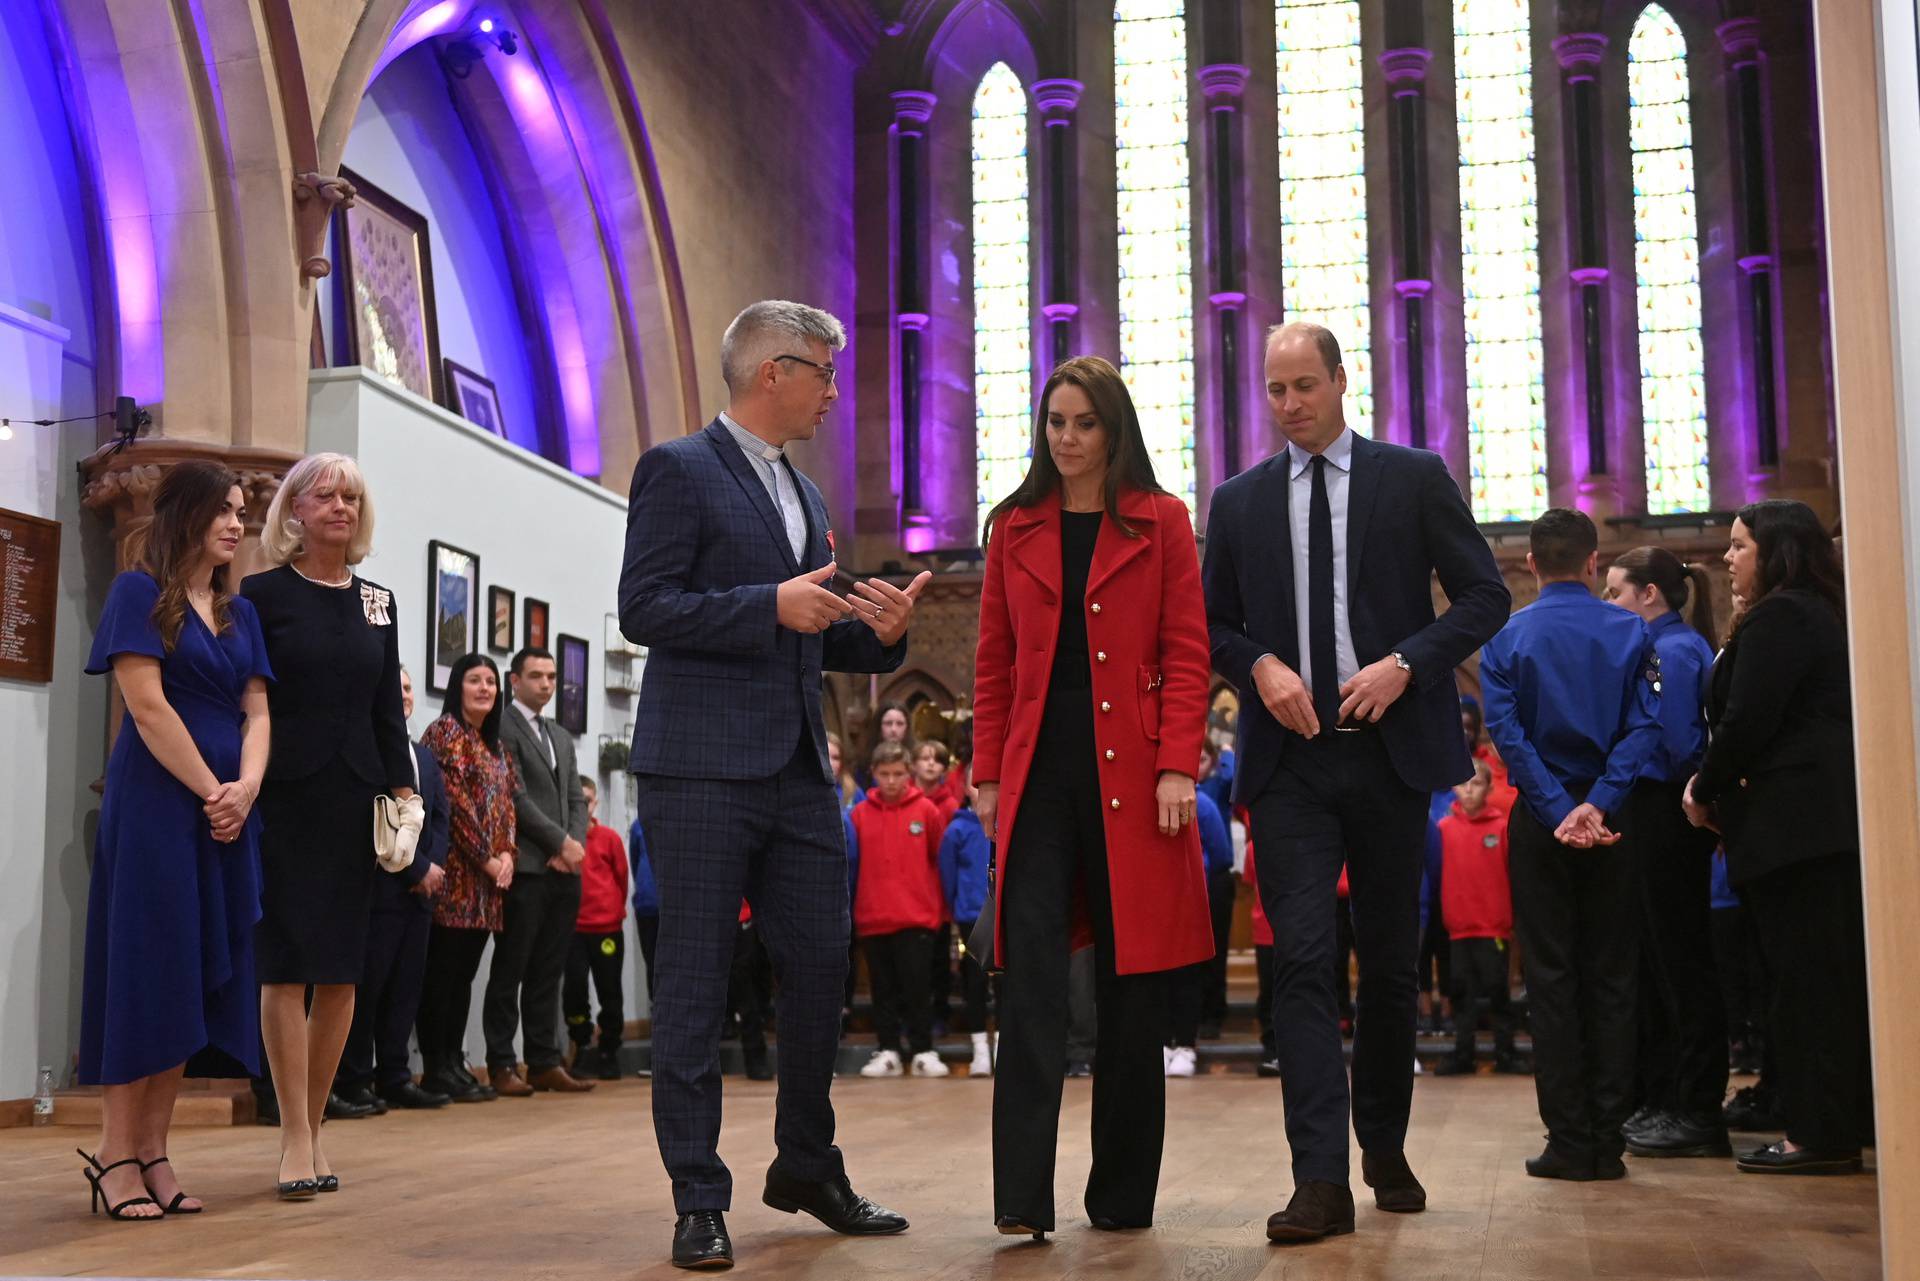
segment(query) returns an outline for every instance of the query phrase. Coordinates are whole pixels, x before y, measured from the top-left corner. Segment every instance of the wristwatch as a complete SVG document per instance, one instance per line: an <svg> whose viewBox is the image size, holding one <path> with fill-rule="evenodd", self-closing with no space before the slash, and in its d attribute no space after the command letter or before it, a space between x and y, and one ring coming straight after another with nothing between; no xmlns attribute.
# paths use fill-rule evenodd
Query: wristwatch
<svg viewBox="0 0 1920 1281"><path fill-rule="evenodd" d="M1390 656L1399 668L1411 677L1413 676L1413 669L1408 659L1400 651L1393 651Z"/></svg>

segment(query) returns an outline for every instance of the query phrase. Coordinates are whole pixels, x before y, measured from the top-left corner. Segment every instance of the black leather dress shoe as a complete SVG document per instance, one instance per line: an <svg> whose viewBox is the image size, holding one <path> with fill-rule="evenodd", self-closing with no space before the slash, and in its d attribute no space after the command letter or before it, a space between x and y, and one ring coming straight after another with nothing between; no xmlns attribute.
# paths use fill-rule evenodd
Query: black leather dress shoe
<svg viewBox="0 0 1920 1281"><path fill-rule="evenodd" d="M1002 1235L1025 1235L1038 1242L1044 1242L1049 1228L1041 1228L1016 1216L1004 1215L996 1218L995 1225L997 1231Z"/></svg>
<svg viewBox="0 0 1920 1281"><path fill-rule="evenodd" d="M1571 1155L1549 1145L1540 1156L1528 1159L1525 1163L1526 1172L1532 1177L1580 1182L1593 1181L1598 1177L1596 1163L1591 1156L1582 1157Z"/></svg>
<svg viewBox="0 0 1920 1281"><path fill-rule="evenodd" d="M1353 1232L1355 1219L1354 1202L1350 1191L1345 1185L1308 1179L1297 1186L1286 1208L1269 1217L1266 1228L1268 1240L1278 1244L1302 1243Z"/></svg>
<svg viewBox="0 0 1920 1281"><path fill-rule="evenodd" d="M378 1096L392 1106L411 1110L434 1109L446 1106L451 1100L451 1096L437 1090L426 1088L409 1080L404 1082L380 1087Z"/></svg>
<svg viewBox="0 0 1920 1281"><path fill-rule="evenodd" d="M848 1235L889 1235L905 1231L909 1224L905 1218L854 1193L846 1176L819 1182L801 1180L784 1171L777 1162L768 1171L762 1200L769 1207L789 1213L805 1211L833 1230Z"/></svg>
<svg viewBox="0 0 1920 1281"><path fill-rule="evenodd" d="M324 1117L335 1120L361 1119L375 1115L375 1108L370 1104L363 1104L351 1102L336 1093L330 1093L324 1107Z"/></svg>
<svg viewBox="0 0 1920 1281"><path fill-rule="evenodd" d="M676 1221L671 1260L674 1266L685 1269L716 1271L730 1269L733 1264L733 1252L723 1213L717 1210L701 1210L680 1215Z"/></svg>
<svg viewBox="0 0 1920 1281"><path fill-rule="evenodd" d="M1112 1232L1129 1231L1150 1229L1152 1225L1151 1220L1135 1221L1100 1215L1094 1215L1089 1218L1090 1226L1099 1231Z"/></svg>
<svg viewBox="0 0 1920 1281"><path fill-rule="evenodd" d="M1390 1152L1363 1151L1362 1168L1363 1181L1374 1190L1376 1207L1384 1211L1398 1213L1416 1213L1426 1210L1426 1192L1408 1165L1403 1151L1397 1150Z"/></svg>
<svg viewBox="0 0 1920 1281"><path fill-rule="evenodd" d="M1858 1173L1863 1168L1859 1151L1833 1151L1804 1148L1788 1151L1783 1141L1741 1154L1737 1160L1737 1168L1743 1172L1756 1173L1808 1175L1837 1175Z"/></svg>
<svg viewBox="0 0 1920 1281"><path fill-rule="evenodd" d="M378 1116L387 1114L388 1105L366 1086L354 1086L343 1089L336 1089L335 1093L337 1097L354 1106L363 1106L371 1109L371 1115Z"/></svg>
<svg viewBox="0 0 1920 1281"><path fill-rule="evenodd" d="M1637 1157L1650 1158L1679 1157L1727 1157L1733 1155L1727 1131L1717 1116L1710 1119L1691 1118L1670 1112L1654 1123L1626 1135L1626 1150Z"/></svg>

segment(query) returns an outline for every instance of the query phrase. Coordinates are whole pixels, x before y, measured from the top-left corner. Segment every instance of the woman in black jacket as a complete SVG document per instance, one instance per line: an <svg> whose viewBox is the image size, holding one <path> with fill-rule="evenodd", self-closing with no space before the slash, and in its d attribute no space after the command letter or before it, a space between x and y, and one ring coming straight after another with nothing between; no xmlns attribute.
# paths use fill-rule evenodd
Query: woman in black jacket
<svg viewBox="0 0 1920 1281"><path fill-rule="evenodd" d="M1730 881L1753 914L1774 985L1771 1015L1787 1124L1786 1139L1738 1158L1746 1172L1827 1174L1858 1171L1862 1143L1871 1139L1871 1100L1864 932L1843 580L1837 553L1811 508L1792 500L1772 500L1743 507L1737 515L1727 556L1734 594L1747 605L1714 669L1707 698L1711 737L1703 762L1688 787L1684 805L1695 825L1716 826L1724 836Z"/></svg>

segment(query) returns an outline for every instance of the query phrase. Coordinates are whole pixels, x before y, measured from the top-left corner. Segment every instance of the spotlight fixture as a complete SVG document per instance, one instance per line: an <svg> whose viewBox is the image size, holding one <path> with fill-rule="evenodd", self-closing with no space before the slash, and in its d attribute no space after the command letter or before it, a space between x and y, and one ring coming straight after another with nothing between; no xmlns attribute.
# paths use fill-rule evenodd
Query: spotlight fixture
<svg viewBox="0 0 1920 1281"><path fill-rule="evenodd" d="M491 17L481 19L477 29L483 34L491 34L495 28L495 22Z"/></svg>
<svg viewBox="0 0 1920 1281"><path fill-rule="evenodd" d="M465 79L486 55L489 45L509 57L518 52L518 39L516 34L491 16L481 18L468 33L448 40L441 45L440 56L447 74L456 79Z"/></svg>

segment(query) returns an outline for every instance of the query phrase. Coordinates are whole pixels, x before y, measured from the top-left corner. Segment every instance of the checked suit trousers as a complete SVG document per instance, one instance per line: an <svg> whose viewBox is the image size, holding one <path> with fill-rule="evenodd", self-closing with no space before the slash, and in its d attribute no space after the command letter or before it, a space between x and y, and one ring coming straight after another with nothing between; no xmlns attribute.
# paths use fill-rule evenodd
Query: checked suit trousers
<svg viewBox="0 0 1920 1281"><path fill-rule="evenodd" d="M814 747L807 740L777 776L751 780L690 779L653 774L639 774L639 805L658 887L660 907L652 1041L652 1103L657 1142L672 1183L677 1213L731 1208L732 1176L717 1151L721 1122L721 1077L718 1051L743 895L753 908L755 925L769 951L777 981L778 1086L775 1137L779 1163L802 1180L823 1181L843 1175L830 1092L838 1043L850 928L847 849L835 791L821 775Z"/></svg>

